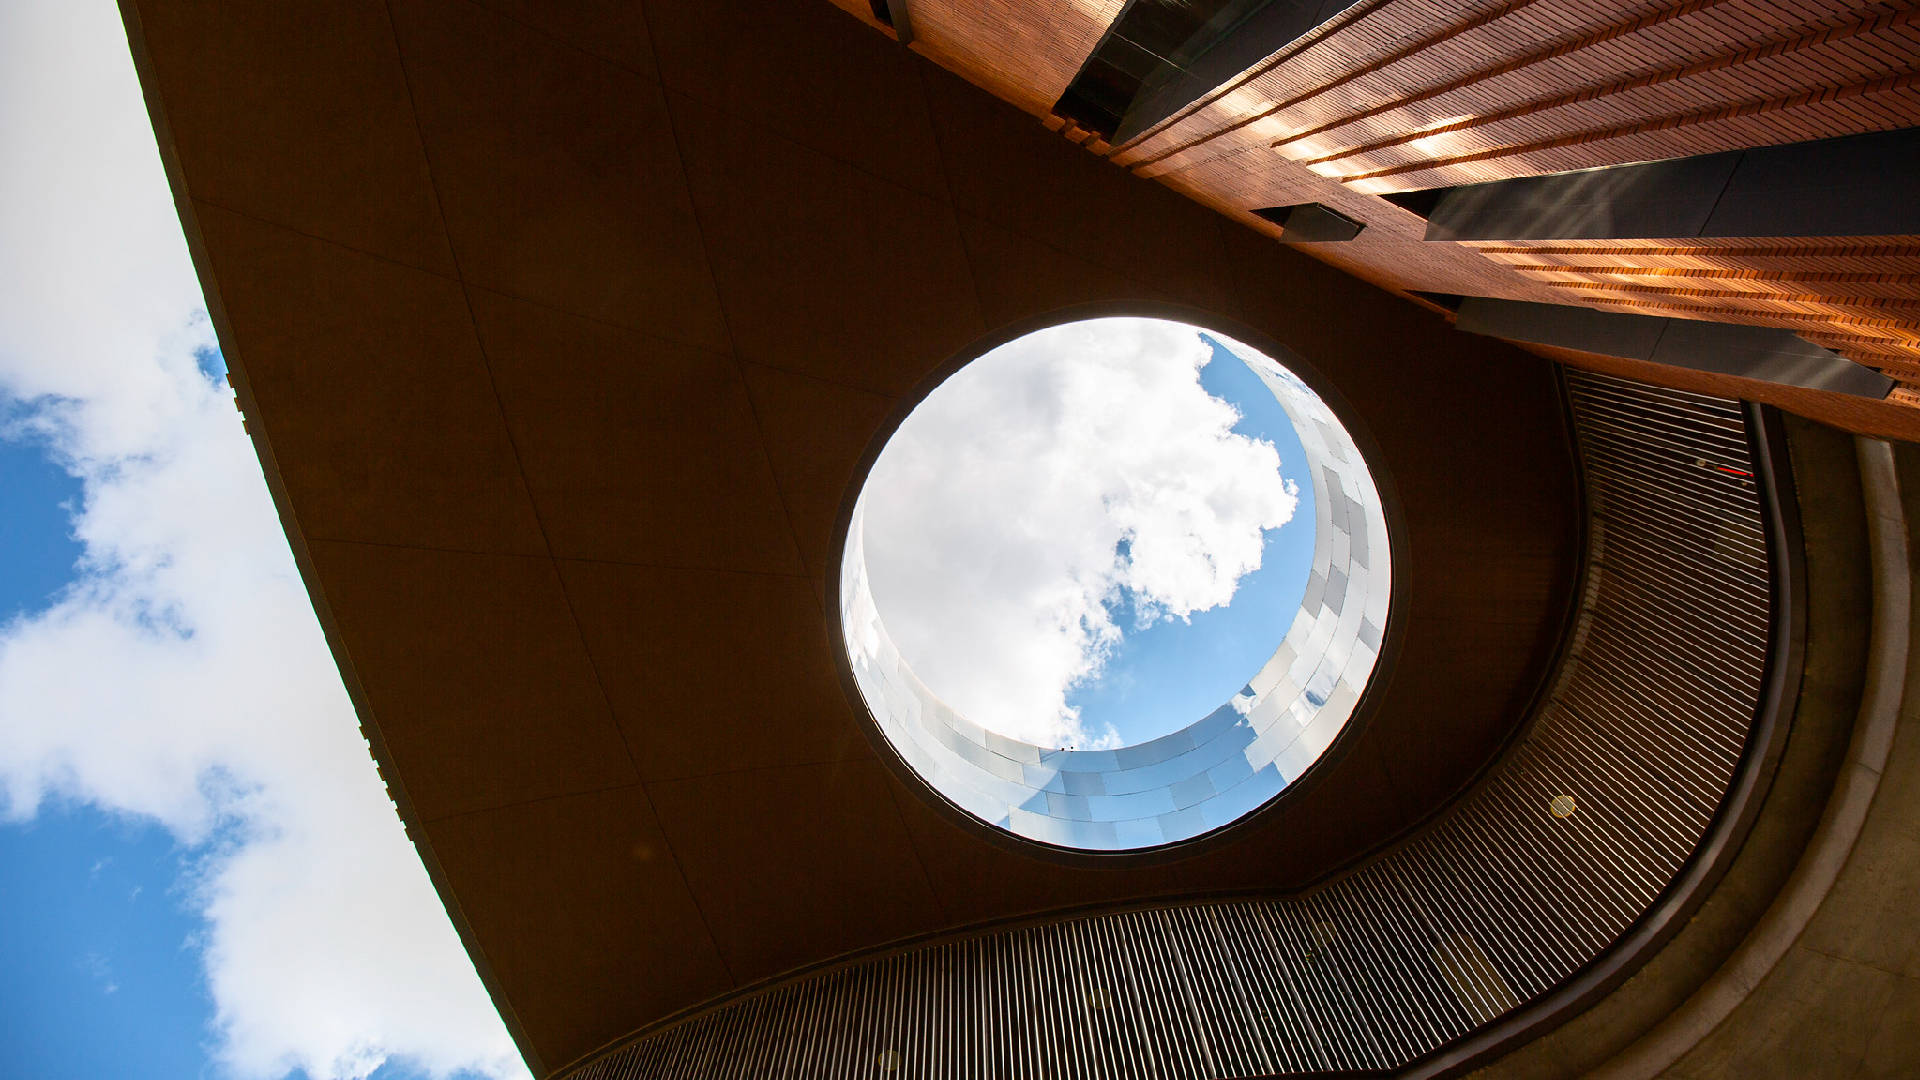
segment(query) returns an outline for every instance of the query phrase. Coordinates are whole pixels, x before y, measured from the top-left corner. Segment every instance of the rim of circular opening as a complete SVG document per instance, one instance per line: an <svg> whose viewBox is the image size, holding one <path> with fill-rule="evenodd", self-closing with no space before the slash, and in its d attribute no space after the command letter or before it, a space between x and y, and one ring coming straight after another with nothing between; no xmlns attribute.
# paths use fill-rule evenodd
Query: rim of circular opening
<svg viewBox="0 0 1920 1080"><path fill-rule="evenodd" d="M1294 370L1307 367L1285 349L1258 348L1187 313L1102 310L1036 323L971 350L915 395L869 449L843 517L830 585L836 652L851 691L898 762L951 808L994 833L1067 853L1110 856L1164 850L1219 833L1273 804L1321 761L1350 725L1385 649L1392 582L1388 514L1378 484L1344 420ZM968 722L921 683L888 638L867 584L861 511L868 474L899 424L953 373L1004 344L1056 326L1111 317L1149 318L1175 322L1218 337L1273 393L1300 437L1315 494L1314 551L1305 594L1280 643L1257 674L1218 708L1174 732L1126 748L1087 750L1039 747Z"/></svg>

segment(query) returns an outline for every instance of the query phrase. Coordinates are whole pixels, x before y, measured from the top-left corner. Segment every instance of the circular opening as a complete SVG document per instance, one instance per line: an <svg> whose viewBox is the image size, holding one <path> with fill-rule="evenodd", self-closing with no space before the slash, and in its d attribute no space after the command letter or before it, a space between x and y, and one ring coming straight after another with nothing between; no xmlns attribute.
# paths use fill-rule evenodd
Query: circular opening
<svg viewBox="0 0 1920 1080"><path fill-rule="evenodd" d="M1048 327L999 346L959 369L912 410L879 453L856 501L842 557L839 604L849 666L874 722L904 763L940 795L980 820L1032 841L1088 851L1139 850L1187 840L1233 823L1276 797L1327 750L1347 722L1378 658L1389 593L1387 534L1379 494L1349 434L1318 396L1274 358L1217 332L1156 318L1098 318Z"/></svg>

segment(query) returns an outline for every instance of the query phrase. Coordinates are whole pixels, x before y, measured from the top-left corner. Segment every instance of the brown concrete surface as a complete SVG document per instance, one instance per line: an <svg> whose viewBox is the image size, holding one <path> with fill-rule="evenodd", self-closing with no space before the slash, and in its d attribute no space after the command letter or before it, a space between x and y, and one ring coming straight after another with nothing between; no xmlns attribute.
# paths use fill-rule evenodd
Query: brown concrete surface
<svg viewBox="0 0 1920 1080"><path fill-rule="evenodd" d="M900 938L1066 907L1306 883L1388 840L1442 806L1498 748L1521 714L1557 639L1576 543L1575 487L1550 366L1529 354L1452 331L1441 319L1094 158L822 2L650 0L644 8L583 2L300 0L264 7L203 0L126 0L130 36L215 324L290 539L392 793L497 1002L542 1074L672 1012L795 967ZM862 454L897 407L971 343L1016 324L1081 304L1175 304L1298 351L1351 417L1396 508L1393 661L1333 765L1227 839L1179 860L1065 865L960 825L877 755L837 679L823 602L835 522Z"/></svg>

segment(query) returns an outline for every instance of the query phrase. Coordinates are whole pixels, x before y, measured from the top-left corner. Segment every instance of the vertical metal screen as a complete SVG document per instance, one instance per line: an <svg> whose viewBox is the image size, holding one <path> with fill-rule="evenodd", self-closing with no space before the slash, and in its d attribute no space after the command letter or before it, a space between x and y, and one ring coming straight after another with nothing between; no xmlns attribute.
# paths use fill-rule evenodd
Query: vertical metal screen
<svg viewBox="0 0 1920 1080"><path fill-rule="evenodd" d="M1590 515L1585 584L1565 656L1529 729L1487 780L1411 841L1305 895L1182 905L1069 919L913 948L798 977L632 1041L570 1073L580 1080L765 1080L778 1077L969 1080L1180 1080L1381 1070L1409 1063L1554 990L1622 937L1674 881L1701 844L1739 768L1763 693L1771 629L1767 532L1743 412L1734 402L1569 371L1569 390Z"/></svg>

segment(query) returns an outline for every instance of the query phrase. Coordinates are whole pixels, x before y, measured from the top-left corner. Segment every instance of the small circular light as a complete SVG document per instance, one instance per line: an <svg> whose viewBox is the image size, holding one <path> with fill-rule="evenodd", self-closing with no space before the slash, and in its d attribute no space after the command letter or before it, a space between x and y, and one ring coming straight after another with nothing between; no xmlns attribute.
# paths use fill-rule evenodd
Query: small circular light
<svg viewBox="0 0 1920 1080"><path fill-rule="evenodd" d="M1573 795L1563 794L1553 798L1548 806L1553 817L1562 819L1570 817L1576 811L1576 803Z"/></svg>
<svg viewBox="0 0 1920 1080"><path fill-rule="evenodd" d="M1109 1008L1111 1004L1110 992L1105 987L1097 987L1088 991L1087 998L1089 1008L1094 1011L1103 1011Z"/></svg>
<svg viewBox="0 0 1920 1080"><path fill-rule="evenodd" d="M877 1054L876 1063L882 1072L893 1072L898 1070L902 1060L899 1052L895 1050L888 1050Z"/></svg>

